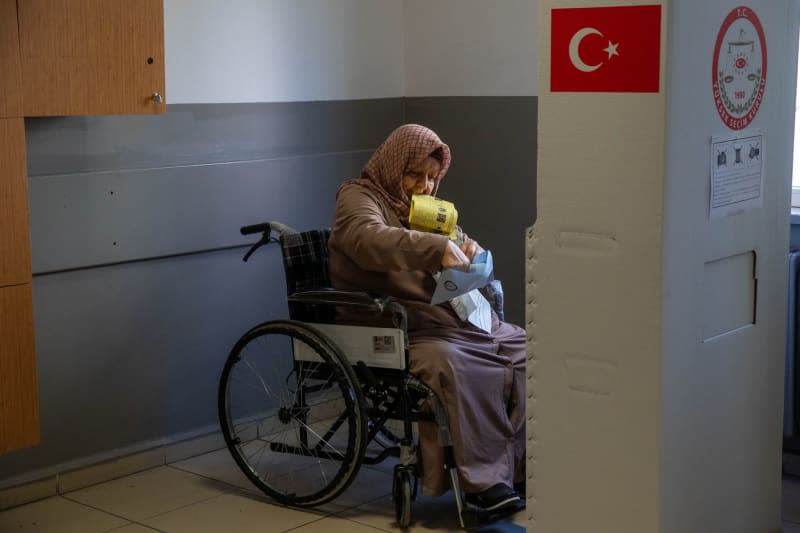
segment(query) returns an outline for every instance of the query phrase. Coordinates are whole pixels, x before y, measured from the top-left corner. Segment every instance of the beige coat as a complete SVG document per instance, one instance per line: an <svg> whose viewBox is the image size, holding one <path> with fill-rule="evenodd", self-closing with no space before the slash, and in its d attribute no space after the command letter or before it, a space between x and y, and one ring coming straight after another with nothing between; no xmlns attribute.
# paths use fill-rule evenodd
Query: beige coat
<svg viewBox="0 0 800 533"><path fill-rule="evenodd" d="M330 269L333 286L345 290L364 290L397 298L407 308L410 343L410 371L432 388L443 403L448 416L456 460L463 488L468 492L482 491L499 482L509 484L524 480L525 334L521 328L498 320L494 313L492 334L487 333L459 319L449 304L430 305L435 283L431 273L439 270L448 237L405 229L395 214L373 191L361 186L350 186L341 190L338 196L329 246ZM430 495L440 495L447 487L437 429L431 423L420 423L423 492Z"/></svg>

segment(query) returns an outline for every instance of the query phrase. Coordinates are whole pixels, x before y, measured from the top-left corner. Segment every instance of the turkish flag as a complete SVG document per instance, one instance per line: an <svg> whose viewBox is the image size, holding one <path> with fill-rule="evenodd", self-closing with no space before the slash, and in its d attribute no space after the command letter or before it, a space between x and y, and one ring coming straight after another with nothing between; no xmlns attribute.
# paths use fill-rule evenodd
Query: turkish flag
<svg viewBox="0 0 800 533"><path fill-rule="evenodd" d="M550 88L552 92L659 92L661 25L661 5L656 5L625 6L551 9L551 81Z"/></svg>

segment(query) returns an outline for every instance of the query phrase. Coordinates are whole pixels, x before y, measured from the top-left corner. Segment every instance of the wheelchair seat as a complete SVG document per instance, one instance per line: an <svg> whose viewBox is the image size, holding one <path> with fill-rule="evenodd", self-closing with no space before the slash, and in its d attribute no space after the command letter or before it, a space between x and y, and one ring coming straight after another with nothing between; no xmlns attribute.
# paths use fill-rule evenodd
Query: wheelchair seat
<svg viewBox="0 0 800 533"><path fill-rule="evenodd" d="M353 322L337 323L336 306L342 304L342 294L352 295L360 293L345 293L333 291L329 274L327 244L330 232L327 228L299 233L287 233L280 237L289 304L289 315L291 319L308 323L331 339L354 365L363 362L367 367L404 370L406 366L405 348L406 340L403 329L395 327L363 326ZM371 298L362 294L364 306L370 307L368 312L373 315L378 308L370 306L383 300L377 297ZM301 347L294 355L299 358L307 357L309 352ZM312 303L298 295L314 295ZM331 300L337 294L340 300ZM320 298L324 298L324 303L319 303Z"/></svg>

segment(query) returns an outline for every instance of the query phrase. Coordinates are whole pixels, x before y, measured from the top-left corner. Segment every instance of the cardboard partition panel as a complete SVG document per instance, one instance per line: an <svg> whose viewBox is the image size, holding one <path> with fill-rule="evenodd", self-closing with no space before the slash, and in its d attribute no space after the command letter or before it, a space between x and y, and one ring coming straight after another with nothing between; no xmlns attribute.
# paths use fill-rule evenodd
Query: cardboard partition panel
<svg viewBox="0 0 800 533"><path fill-rule="evenodd" d="M527 240L528 405L528 531L535 533L710 533L776 533L780 527L780 442L785 324L792 125L797 54L797 2L663 1L540 1L537 220Z"/></svg>

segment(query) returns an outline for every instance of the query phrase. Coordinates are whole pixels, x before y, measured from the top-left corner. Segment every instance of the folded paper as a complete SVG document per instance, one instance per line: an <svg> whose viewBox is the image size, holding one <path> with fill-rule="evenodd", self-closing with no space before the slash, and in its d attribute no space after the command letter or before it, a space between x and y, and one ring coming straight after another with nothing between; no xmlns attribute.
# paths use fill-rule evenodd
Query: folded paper
<svg viewBox="0 0 800 533"><path fill-rule="evenodd" d="M431 303L435 305L447 301L476 289L482 288L493 279L493 262L491 252L487 250L482 252L474 257L467 272L454 269L445 269L438 275L437 285L432 298Z"/></svg>

